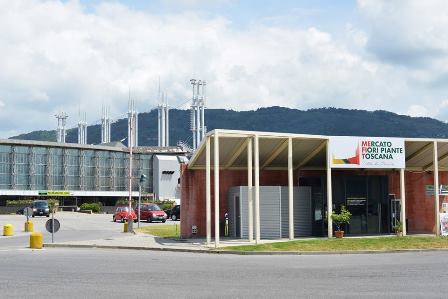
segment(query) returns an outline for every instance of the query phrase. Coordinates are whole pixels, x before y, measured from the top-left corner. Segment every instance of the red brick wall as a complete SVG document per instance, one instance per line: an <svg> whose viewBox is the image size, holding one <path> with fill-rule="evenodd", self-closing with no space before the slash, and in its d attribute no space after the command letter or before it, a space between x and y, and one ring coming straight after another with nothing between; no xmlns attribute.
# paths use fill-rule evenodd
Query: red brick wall
<svg viewBox="0 0 448 299"><path fill-rule="evenodd" d="M188 170L184 164L181 169L181 236L184 238L192 237L191 232L192 225L196 225L198 229L198 236L202 237L206 235L206 225L205 220L206 216L205 207L205 170ZM236 186L247 185L247 170L240 171L232 170L220 170L220 219L223 219L225 213L228 209L227 202L227 193L230 188ZM262 171L260 175L260 185L268 185L272 186L288 184L286 171ZM212 235L214 235L214 177L212 169L211 176L211 203ZM294 183L295 185L298 179L295 176Z"/></svg>
<svg viewBox="0 0 448 299"><path fill-rule="evenodd" d="M432 172L425 173L411 172L407 172L405 177L406 185L406 211L408 220L409 230L412 233L435 233L435 222L434 195L426 195L425 189L425 185L433 185L434 181L434 177ZM448 172L439 172L439 184L448 184ZM444 202L448 202L448 198L445 196L440 196L440 201L439 210L441 210L442 204Z"/></svg>
<svg viewBox="0 0 448 299"><path fill-rule="evenodd" d="M408 220L409 233L432 233L435 231L434 210L434 196L427 196L425 192L425 185L433 185L433 176L432 172L423 173L419 172L406 172L405 176L406 186L406 217ZM184 238L192 237L191 232L191 226L196 225L198 229L198 236L202 237L206 235L205 226L205 170L187 170L186 165L182 165L181 170L181 236ZM224 214L227 210L227 195L229 188L236 186L247 185L247 170L238 171L234 170L220 170L220 219L224 218ZM360 170L356 171L352 170L347 171L343 170L339 171L333 171L333 175L387 175L389 179L389 193L395 193L397 198L400 198L400 179L398 171L370 171ZM280 185L287 186L287 171L262 171L260 175L260 185L267 185L271 186ZM212 169L211 177L212 235L214 234L214 178ZM299 176L324 176L326 171L300 171ZM448 184L448 172L439 172L439 184ZM440 196L440 207L444 200L448 203L448 198ZM294 185L297 185L297 172L294 175Z"/></svg>

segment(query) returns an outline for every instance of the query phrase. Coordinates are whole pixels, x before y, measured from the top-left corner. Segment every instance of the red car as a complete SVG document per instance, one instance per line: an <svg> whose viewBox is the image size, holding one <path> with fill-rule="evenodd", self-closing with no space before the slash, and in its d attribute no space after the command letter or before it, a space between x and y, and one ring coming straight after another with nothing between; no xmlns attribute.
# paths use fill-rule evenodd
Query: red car
<svg viewBox="0 0 448 299"><path fill-rule="evenodd" d="M167 216L167 214L162 210L161 210L159 206L155 204L146 204L141 206L140 213L140 219L142 220L146 220L147 222L160 221L163 223L166 222Z"/></svg>
<svg viewBox="0 0 448 299"><path fill-rule="evenodd" d="M129 207L127 206L120 206L119 208L118 206L113 216L113 220L114 222L119 221L124 222L129 216ZM137 221L137 216L134 210L134 209L131 208L131 212L130 214L134 221L134 222Z"/></svg>

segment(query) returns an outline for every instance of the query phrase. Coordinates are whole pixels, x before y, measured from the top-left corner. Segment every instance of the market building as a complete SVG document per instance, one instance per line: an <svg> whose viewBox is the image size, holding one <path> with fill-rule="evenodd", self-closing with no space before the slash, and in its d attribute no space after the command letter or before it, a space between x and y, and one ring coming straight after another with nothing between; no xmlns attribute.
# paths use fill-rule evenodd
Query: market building
<svg viewBox="0 0 448 299"><path fill-rule="evenodd" d="M229 236L257 242L261 239L294 238L314 236L333 236L334 231L331 221L327 221L327 216L345 206L353 214L350 223L345 229L347 235L376 235L393 233L395 224L402 222L404 234L423 233L440 234L440 217L444 218L448 205L445 195L448 183L448 139L369 137L340 137L281 133L223 130L215 130L208 133L188 163L181 167L181 215L189 215L182 217L181 230L182 237L202 236L219 247L219 238L224 234L223 225L228 218Z"/></svg>
<svg viewBox="0 0 448 299"><path fill-rule="evenodd" d="M104 206L114 206L117 200L129 197L129 148L118 142L96 145L17 140L0 140L0 208L6 205L7 200L58 198L61 206L78 206L84 202L100 201ZM186 162L186 153L182 147L173 146L169 147L134 147L133 152L133 167L132 196L137 197L139 193L139 179L142 174L147 177L141 184L142 196L147 197L154 197L158 199L180 201L179 182L179 172L180 164Z"/></svg>

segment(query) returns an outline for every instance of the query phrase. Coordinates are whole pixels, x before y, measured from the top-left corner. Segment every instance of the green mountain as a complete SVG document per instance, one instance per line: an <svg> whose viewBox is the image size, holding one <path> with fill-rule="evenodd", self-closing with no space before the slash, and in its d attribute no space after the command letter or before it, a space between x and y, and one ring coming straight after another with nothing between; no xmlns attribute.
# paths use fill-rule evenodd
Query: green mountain
<svg viewBox="0 0 448 299"><path fill-rule="evenodd" d="M372 136L395 137L415 137L448 138L448 124L437 120L425 117L411 117L380 110L374 111L355 110L332 108L311 109L306 111L280 107L270 107L249 111L238 111L219 109L207 109L205 117L208 132L216 128L226 129L283 132L340 136ZM170 113L170 144L175 145L179 139L191 144L190 119L190 111L173 109ZM157 109L149 112L139 114L139 145L157 145ZM56 141L55 131L34 131L29 133L11 137L11 139ZM118 141L127 137L127 119L119 119L112 124L111 135L111 141ZM94 144L100 143L101 136L100 125L93 125L88 127L88 144ZM77 143L77 128L67 130L67 142Z"/></svg>

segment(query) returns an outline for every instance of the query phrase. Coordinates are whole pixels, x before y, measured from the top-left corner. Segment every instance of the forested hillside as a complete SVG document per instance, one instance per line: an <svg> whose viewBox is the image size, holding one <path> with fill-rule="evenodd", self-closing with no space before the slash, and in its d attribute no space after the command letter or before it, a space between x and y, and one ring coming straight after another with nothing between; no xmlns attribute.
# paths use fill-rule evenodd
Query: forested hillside
<svg viewBox="0 0 448 299"><path fill-rule="evenodd" d="M448 124L431 118L413 117L405 116L385 111L369 111L329 108L311 109L306 111L279 107L270 107L268 108L261 108L254 111L238 111L219 109L206 109L206 126L209 131L216 128L297 133L329 135L409 137L431 137L446 138L448 134ZM191 133L189 129L190 111L172 109L170 113L170 144L174 145L179 140L191 143ZM157 145L157 109L146 113L139 114L139 145ZM12 137L12 139L57 141L55 131L33 131L33 132ZM127 119L119 119L112 124L111 141L118 141L127 137ZM88 126L88 144L95 144L100 142L100 125ZM77 129L68 129L67 142L77 142Z"/></svg>

